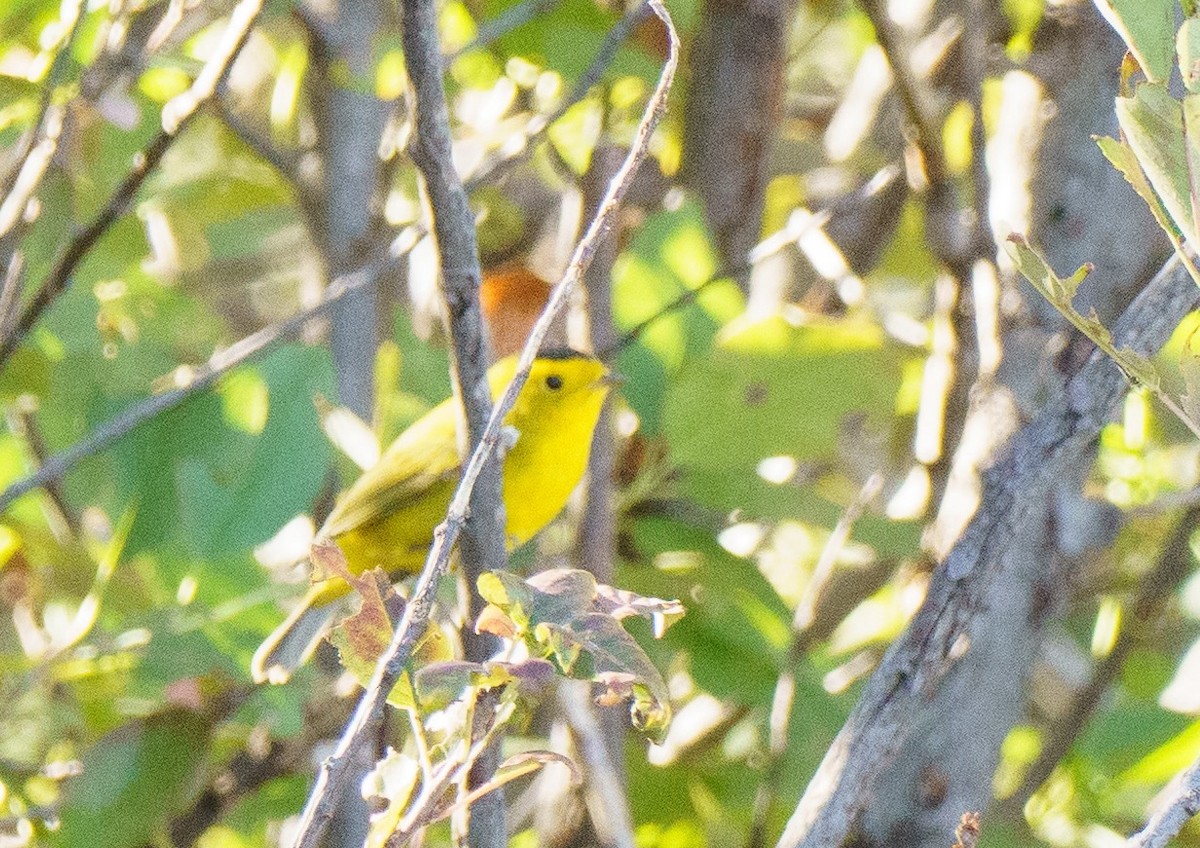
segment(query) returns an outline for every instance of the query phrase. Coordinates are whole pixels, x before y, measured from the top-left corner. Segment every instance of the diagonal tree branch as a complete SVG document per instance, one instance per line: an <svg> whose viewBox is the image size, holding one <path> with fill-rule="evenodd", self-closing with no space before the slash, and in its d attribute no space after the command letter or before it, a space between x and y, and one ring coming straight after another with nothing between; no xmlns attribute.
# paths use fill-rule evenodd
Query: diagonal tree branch
<svg viewBox="0 0 1200 848"><path fill-rule="evenodd" d="M216 90L228 76L262 8L263 0L241 0L232 12L227 26L215 51L189 89L166 103L162 111L162 128L152 141L136 155L133 167L97 215L65 247L15 324L0 340L0 367L4 366L15 348L55 300L69 287L71 276L89 251L126 210L137 191L184 129L199 112L202 106L214 97Z"/></svg>
<svg viewBox="0 0 1200 848"><path fill-rule="evenodd" d="M1055 481L1078 460L1114 412L1129 385L1117 366L1097 351L1068 383L1064 392L1011 440L1005 455L985 475L980 509L933 577L926 600L907 630L889 649L809 785L778 844L782 848L842 845L872 800L873 783L911 735L924 703L942 686L960 658L971 649L972 624L992 585L1006 567L1006 553L1038 516ZM1200 294L1181 265L1174 260L1162 269L1116 323L1113 334L1119 345L1147 354L1160 348Z"/></svg>
<svg viewBox="0 0 1200 848"><path fill-rule="evenodd" d="M16 498L62 476L84 459L104 449L145 421L179 404L193 393L206 389L225 373L283 341L296 335L308 321L325 315L333 303L346 293L371 283L375 276L390 270L392 263L406 255L425 232L424 226L415 225L405 228L391 243L392 256L369 255L357 269L337 277L326 289L318 303L293 317L255 332L215 355L183 385L135 404L70 447L50 457L37 472L12 484L0 494L0 512ZM578 86L550 118L531 131L530 140L547 129L556 118L588 94L588 87ZM499 162L466 182L468 192L478 188L490 177L525 157L523 153ZM8 292L17 288L6 281L0 303L0 339L5 338ZM592 67L603 69L616 53L614 49L601 48ZM691 302L698 291L686 293L677 304L667 307L667 312ZM636 329L634 337L660 317L658 314ZM612 351L599 351L602 358ZM618 26L627 35L628 27ZM616 41L611 35L606 43ZM0 367L5 360L0 355Z"/></svg>
<svg viewBox="0 0 1200 848"><path fill-rule="evenodd" d="M1189 820L1200 812L1200 760L1197 760L1172 782L1172 788L1165 805L1152 815L1142 830L1127 841L1126 848L1165 848Z"/></svg>
<svg viewBox="0 0 1200 848"><path fill-rule="evenodd" d="M193 394L211 386L230 370L261 354L279 342L298 335L311 320L324 316L336 301L348 292L372 283L384 269L391 267L409 250L416 239L407 240L402 234L395 242L406 241L406 246L370 260L357 270L337 278L326 288L317 304L290 318L262 329L213 354L207 362L193 370L182 384L133 405L119 415L93 430L88 436L67 449L49 457L36 472L13 483L0 493L0 513L16 499L61 477L83 460L101 451L145 421L177 406Z"/></svg>
<svg viewBox="0 0 1200 848"><path fill-rule="evenodd" d="M370 682L333 754L321 766L303 814L295 844L299 848L315 848L332 813L331 806L347 780L351 778L352 752L365 741L363 736L383 709L387 697L410 658L417 639L429 617L438 583L447 570L451 548L461 532L472 490L483 465L497 449L501 436L502 422L528 376L532 363L556 316L563 310L601 242L613 225L617 208L629 187L637 167L646 156L651 135L662 118L678 61L678 39L670 18L658 0L649 0L650 7L666 28L670 45L669 55L625 161L613 179L598 212L583 239L579 243L563 277L553 291L520 356L514 378L497 401L475 452L471 455L445 521L438 528L424 568L414 588L412 598L385 654L380 658Z"/></svg>

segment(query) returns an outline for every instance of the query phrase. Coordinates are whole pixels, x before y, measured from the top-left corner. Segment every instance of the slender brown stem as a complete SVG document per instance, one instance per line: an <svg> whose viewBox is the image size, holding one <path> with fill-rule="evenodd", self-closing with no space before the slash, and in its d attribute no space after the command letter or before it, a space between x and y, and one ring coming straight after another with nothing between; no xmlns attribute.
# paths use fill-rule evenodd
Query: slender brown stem
<svg viewBox="0 0 1200 848"><path fill-rule="evenodd" d="M647 155L650 138L661 119L678 61L678 39L669 15L657 0L648 0L651 8L667 29L670 46L668 58L639 127L629 153L612 182L592 225L579 243L563 277L553 291L520 356L514 378L496 402L478 445L466 466L445 520L437 529L426 563L413 591L412 598L386 652L380 658L371 679L333 754L322 764L304 810L295 843L298 848L315 848L332 814L332 805L351 775L352 752L363 743L364 734L384 706L387 697L408 662L417 639L429 617L438 583L448 569L450 550L461 531L474 485L484 464L497 449L501 436L501 423L527 378L540 346L589 265L600 241L614 222L617 209L631 183L637 167Z"/></svg>

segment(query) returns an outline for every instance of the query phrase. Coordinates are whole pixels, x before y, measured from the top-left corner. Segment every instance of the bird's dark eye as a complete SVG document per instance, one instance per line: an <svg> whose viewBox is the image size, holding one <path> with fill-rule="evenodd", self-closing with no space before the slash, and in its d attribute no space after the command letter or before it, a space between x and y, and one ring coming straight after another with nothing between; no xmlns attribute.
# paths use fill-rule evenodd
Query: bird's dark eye
<svg viewBox="0 0 1200 848"><path fill-rule="evenodd" d="M563 382L562 377L553 373L547 377L545 382L547 387L552 390L558 390L562 388Z"/></svg>

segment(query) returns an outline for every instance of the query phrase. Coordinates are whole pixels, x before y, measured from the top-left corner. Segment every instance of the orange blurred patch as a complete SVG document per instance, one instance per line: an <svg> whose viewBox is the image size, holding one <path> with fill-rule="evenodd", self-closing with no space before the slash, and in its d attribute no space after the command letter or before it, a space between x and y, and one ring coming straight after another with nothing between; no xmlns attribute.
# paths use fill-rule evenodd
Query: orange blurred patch
<svg viewBox="0 0 1200 848"><path fill-rule="evenodd" d="M669 52L669 37L666 29L657 17L650 15L637 24L633 31L632 40L658 61L665 61Z"/></svg>
<svg viewBox="0 0 1200 848"><path fill-rule="evenodd" d="M499 358L519 351L527 338L532 327L547 302L551 286L520 262L508 262L485 271L480 292L481 306L488 325L493 352Z"/></svg>

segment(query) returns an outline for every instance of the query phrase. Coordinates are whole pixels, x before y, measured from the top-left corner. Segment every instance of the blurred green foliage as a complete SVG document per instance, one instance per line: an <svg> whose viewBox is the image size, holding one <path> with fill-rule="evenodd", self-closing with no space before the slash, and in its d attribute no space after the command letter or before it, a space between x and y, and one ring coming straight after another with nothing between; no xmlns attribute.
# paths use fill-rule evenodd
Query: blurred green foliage
<svg viewBox="0 0 1200 848"><path fill-rule="evenodd" d="M849 711L861 680L910 612L923 583L920 512L900 509L906 478L926 471L910 454L921 372L933 346L932 282L938 273L916 206L903 203L858 297L836 298L832 281L813 274L777 308L756 313L718 260L696 198L676 190L638 209L611 274L615 330L638 333L616 356L627 382L617 409L620 555L616 585L656 598L680 598L688 614L659 641L630 625L672 696L682 738L648 751L643 740L628 739L629 796L640 846L744 845L764 778L777 796L765 829L776 835ZM0 516L0 828L19 843L126 848L171 844L171 831L204 820L192 843L210 848L277 845L282 822L300 809L313 767L307 751L338 733L349 702L321 657L286 687L253 687L247 662L306 578L271 548L288 543L292 518L320 512L335 482L354 471L321 430L321 402L336 402L335 370L316 326L79 464L54 491L23 496ZM70 284L0 370L0 487L34 470L39 450L60 451L241 337L312 302L322 261L295 187L210 110L199 116L72 275ZM1193 577L1025 816L986 824L984 845L1094 845L1141 822L1146 801L1200 749L1196 709L1160 704L1200 619L1200 585ZM73 234L104 206L158 126L162 104L189 84L220 30L228 4L187 5L184 26L141 65L112 70L88 103L75 99L99 63L107 33L164 4L148 2L125 13L92 3L54 81L53 102L69 102L70 130L37 193L38 213L21 234L28 297ZM460 122L472 97L495 107L499 130L464 123L460 135L489 154L576 84L618 16L593 0L565 0L491 43L459 56L446 75ZM586 171L598 142L625 141L663 58L652 33L636 30L595 90L557 123L527 169L552 194ZM285 151L297 149L312 132L307 45L298 19L284 2L267 4L232 90L235 107ZM385 443L451 390L436 319L417 296L390 296L376 372L375 434ZM1195 444L1134 394L1124 421L1106 430L1090 488L1125 509L1195 485ZM36 120L61 31L57 1L12 0L0 8L0 153L15 151ZM798 660L788 657L794 610L840 517L874 471L886 477L885 495L858 522L835 567L877 566L892 576ZM869 138L849 162L824 164L821 109L784 121L763 236L785 225L792 209L821 200L824 184L861 185L893 152ZM796 20L788 92L823 103L842 94L873 35L861 11L838 3L806 4ZM1168 528L1160 515L1135 519L1098 565L1108 597L1126 604ZM498 253L524 233L519 192L500 182L479 199L495 212L483 244ZM516 3L446 3L443 37L455 49ZM1005 745L998 786L1035 758L1056 699ZM682 154L686 73L655 146L655 166L673 180ZM1061 633L1072 659L1086 664L1100 605L1092 596L1074 600ZM796 675L785 757L772 763L767 725L782 669ZM415 221L421 198L407 161L389 174L388 223ZM1012 26L1010 56L1027 54L1044 4L1024 0L1002 4ZM379 43L374 90L394 97L405 85L394 37ZM516 561L561 561L572 516ZM668 2L687 42L704 20L695 0ZM1164 200L1181 227L1192 227L1186 181ZM961 114L946 126L947 148L971 156ZM1138 104L1163 92L1149 88L1128 106L1133 128L1153 133ZM239 787L212 812L198 804L207 788ZM509 739L513 747L544 745L534 724ZM1130 31L1140 39L1154 22L1136 18ZM1179 844L1200 845L1194 829ZM531 830L513 844L536 844Z"/></svg>

